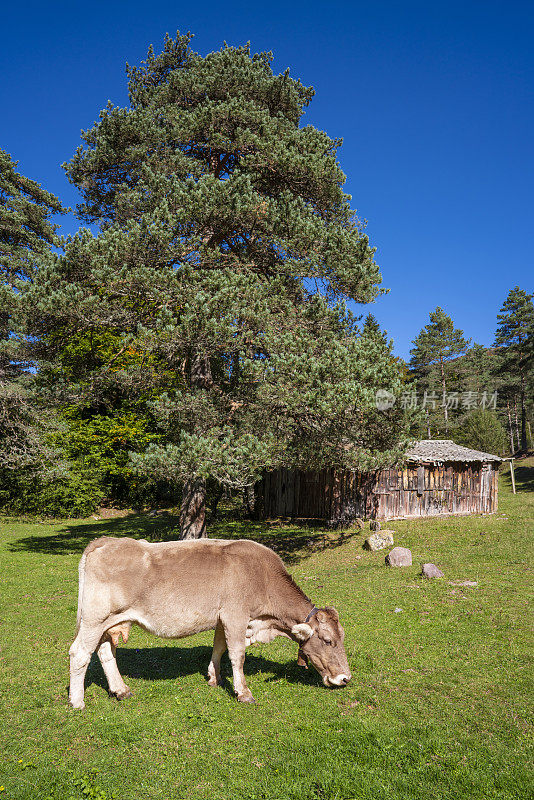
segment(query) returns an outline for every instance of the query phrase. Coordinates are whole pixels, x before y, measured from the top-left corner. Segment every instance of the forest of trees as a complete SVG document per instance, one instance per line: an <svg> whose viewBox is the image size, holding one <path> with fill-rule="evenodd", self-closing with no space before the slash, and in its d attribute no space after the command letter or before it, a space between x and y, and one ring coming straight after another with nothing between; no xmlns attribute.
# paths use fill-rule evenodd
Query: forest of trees
<svg viewBox="0 0 534 800"><path fill-rule="evenodd" d="M20 173L12 156L0 150L0 508L7 512L83 516L104 504L147 506L159 503L181 504L181 536L194 538L205 533L207 502L223 488L245 490L266 468L338 466L365 469L393 463L413 437L450 438L488 452L513 452L531 447L534 312L531 293L513 287L497 316L494 347L472 344L440 307L414 341L409 365L394 356L393 346L372 315L355 319L346 303L369 304L383 292L372 246L343 189L345 179L336 157L340 142L300 120L315 92L286 74L274 75L271 55L227 46L204 57L190 49L190 36L177 35L138 67L128 67L129 107L107 106L64 169L81 194L77 218L93 227L61 240L53 220L65 212L59 200ZM377 408L378 390L396 399L388 408Z"/></svg>
<svg viewBox="0 0 534 800"><path fill-rule="evenodd" d="M516 286L509 293L496 317L496 327L493 346L488 348L465 339L463 331L454 327L454 321L439 307L430 313L430 321L414 340L410 361L407 366L409 389L407 398L420 409L420 435L429 438L452 438L457 442L487 452L503 455L526 451L533 446L531 427L534 409L534 314L533 295Z"/></svg>

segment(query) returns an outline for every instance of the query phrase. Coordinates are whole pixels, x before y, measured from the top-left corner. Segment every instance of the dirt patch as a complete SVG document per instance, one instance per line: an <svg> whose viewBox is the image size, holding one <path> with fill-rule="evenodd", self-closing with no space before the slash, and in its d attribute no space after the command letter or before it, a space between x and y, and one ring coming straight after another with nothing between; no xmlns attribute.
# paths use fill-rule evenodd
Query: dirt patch
<svg viewBox="0 0 534 800"><path fill-rule="evenodd" d="M95 516L103 519L107 519L122 518L130 515L135 513L133 509L126 509L110 508L100 507L97 511Z"/></svg>

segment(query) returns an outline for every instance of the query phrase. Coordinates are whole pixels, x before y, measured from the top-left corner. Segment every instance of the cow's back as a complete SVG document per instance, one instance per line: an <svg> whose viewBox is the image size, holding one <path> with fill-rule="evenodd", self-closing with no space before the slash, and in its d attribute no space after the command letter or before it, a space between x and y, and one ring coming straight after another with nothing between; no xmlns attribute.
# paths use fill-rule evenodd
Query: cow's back
<svg viewBox="0 0 534 800"><path fill-rule="evenodd" d="M105 614L138 623L159 636L180 637L215 627L222 609L232 607L251 618L265 611L275 584L288 576L282 562L274 552L255 542L244 540L188 540L181 542L152 543L126 538L103 537L91 543L84 552L85 561L84 614L102 618Z"/></svg>

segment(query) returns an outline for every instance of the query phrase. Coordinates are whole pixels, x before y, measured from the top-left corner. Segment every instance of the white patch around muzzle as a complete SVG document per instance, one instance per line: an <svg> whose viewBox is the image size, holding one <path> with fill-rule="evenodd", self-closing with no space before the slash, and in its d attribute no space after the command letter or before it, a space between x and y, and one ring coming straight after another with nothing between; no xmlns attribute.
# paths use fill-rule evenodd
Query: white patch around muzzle
<svg viewBox="0 0 534 800"><path fill-rule="evenodd" d="M328 676L324 676L323 681L327 686L338 686L336 687L345 686L350 680L351 676L342 673L332 678Z"/></svg>

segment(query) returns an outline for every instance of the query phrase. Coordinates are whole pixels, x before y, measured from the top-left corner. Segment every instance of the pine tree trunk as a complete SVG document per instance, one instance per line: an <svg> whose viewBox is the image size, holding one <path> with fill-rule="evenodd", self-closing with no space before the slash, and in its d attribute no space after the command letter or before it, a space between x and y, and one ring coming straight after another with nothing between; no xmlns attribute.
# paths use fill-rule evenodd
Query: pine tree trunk
<svg viewBox="0 0 534 800"><path fill-rule="evenodd" d="M180 515L180 539L196 539L206 537L206 480L197 476L193 476L184 482ZM196 390L208 390L213 386L213 382L209 358L201 353L197 352L191 357L190 378L191 387Z"/></svg>
<svg viewBox="0 0 534 800"><path fill-rule="evenodd" d="M443 402L445 425L445 429L446 435L448 432L448 411L446 403L446 387L444 369L443 361L441 358L440 362L441 374L443 394Z"/></svg>
<svg viewBox="0 0 534 800"><path fill-rule="evenodd" d="M521 406L521 451L526 452L527 448L526 416L525 397L525 380L524 375L525 374L521 373L521 394L520 392Z"/></svg>
<svg viewBox="0 0 534 800"><path fill-rule="evenodd" d="M520 433L518 416L517 403L517 399L514 394L514 410L515 428L517 444L517 450L520 450Z"/></svg>
<svg viewBox="0 0 534 800"><path fill-rule="evenodd" d="M213 500L211 507L211 511L210 520L214 520L217 516L218 506L221 499L223 498L225 490L225 486L221 484L218 490L216 495Z"/></svg>
<svg viewBox="0 0 534 800"><path fill-rule="evenodd" d="M507 412L509 432L510 439L511 445L511 455L515 452L514 442L513 429L511 413L509 403L507 399Z"/></svg>
<svg viewBox="0 0 534 800"><path fill-rule="evenodd" d="M254 486L247 486L244 490L244 502L246 510L247 516L253 519L255 502L255 497Z"/></svg>
<svg viewBox="0 0 534 800"><path fill-rule="evenodd" d="M186 481L183 488L180 516L180 540L206 538L206 483L205 479L197 477Z"/></svg>

